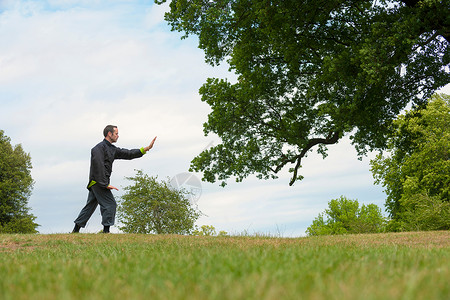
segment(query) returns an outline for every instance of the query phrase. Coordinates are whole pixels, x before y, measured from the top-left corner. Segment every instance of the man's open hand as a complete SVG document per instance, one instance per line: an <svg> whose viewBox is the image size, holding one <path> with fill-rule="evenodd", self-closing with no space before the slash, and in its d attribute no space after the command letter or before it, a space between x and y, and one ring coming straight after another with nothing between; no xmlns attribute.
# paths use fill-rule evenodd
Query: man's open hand
<svg viewBox="0 0 450 300"><path fill-rule="evenodd" d="M146 152L153 148L153 146L157 137L155 137L151 142L149 145L150 146L144 147L144 149Z"/></svg>

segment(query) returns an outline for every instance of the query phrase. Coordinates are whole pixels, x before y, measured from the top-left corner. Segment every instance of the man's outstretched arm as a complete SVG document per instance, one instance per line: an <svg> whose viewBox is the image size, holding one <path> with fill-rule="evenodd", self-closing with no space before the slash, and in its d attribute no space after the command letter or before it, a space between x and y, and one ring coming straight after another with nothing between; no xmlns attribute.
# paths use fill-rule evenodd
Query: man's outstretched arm
<svg viewBox="0 0 450 300"><path fill-rule="evenodd" d="M156 136L147 147L143 147L140 149L129 150L120 148L117 148L116 157L116 158L123 159L131 159L135 158L140 157L148 151L153 148L154 142L155 144ZM107 185L107 189L113 189L117 190L119 189L111 185ZM135 150L136 151L138 152L136 154Z"/></svg>

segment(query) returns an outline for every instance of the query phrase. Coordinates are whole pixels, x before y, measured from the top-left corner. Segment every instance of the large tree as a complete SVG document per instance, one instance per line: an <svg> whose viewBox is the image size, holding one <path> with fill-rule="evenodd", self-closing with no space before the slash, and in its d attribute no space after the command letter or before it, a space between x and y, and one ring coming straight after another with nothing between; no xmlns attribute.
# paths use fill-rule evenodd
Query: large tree
<svg viewBox="0 0 450 300"><path fill-rule="evenodd" d="M31 176L31 157L23 149L21 145L12 146L10 142L10 138L5 135L3 130L0 130L0 233L35 233L38 226L34 221L37 218L29 212L28 201L31 194L34 182Z"/></svg>
<svg viewBox="0 0 450 300"><path fill-rule="evenodd" d="M286 165L291 165L292 178L289 185L302 178L298 173L302 158L315 148L326 157L327 145L336 144L345 134L349 134L360 156L370 150L383 148L390 123L408 103L421 104L437 89L450 82L448 66L450 55L448 48L450 33L449 0L396 1L372 0L282 0L172 0L165 17L174 30L198 36L200 48L204 50L207 63L214 65L226 60L237 78L236 82L211 77L200 89L202 100L210 105L212 110L204 127L205 134L216 133L221 139L221 143L204 151L191 162L191 170L202 171L206 181L225 180L233 176L239 181L251 174L256 174L260 178L275 178Z"/></svg>
<svg viewBox="0 0 450 300"><path fill-rule="evenodd" d="M382 184L387 195L386 208L393 220L400 228L392 229L450 229L450 95L432 95L428 104L424 107L410 110L393 122L391 135L387 141L388 146L385 154L380 154L371 162L373 175L377 183Z"/></svg>

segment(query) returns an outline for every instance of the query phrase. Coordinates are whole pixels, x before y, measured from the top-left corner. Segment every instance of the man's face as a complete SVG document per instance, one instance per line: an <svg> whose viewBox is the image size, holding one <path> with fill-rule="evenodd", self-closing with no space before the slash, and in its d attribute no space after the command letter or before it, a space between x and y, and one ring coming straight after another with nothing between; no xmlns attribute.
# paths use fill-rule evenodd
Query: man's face
<svg viewBox="0 0 450 300"><path fill-rule="evenodd" d="M112 143L116 142L117 141L119 137L118 132L118 128L114 128L114 132L108 132L108 134Z"/></svg>

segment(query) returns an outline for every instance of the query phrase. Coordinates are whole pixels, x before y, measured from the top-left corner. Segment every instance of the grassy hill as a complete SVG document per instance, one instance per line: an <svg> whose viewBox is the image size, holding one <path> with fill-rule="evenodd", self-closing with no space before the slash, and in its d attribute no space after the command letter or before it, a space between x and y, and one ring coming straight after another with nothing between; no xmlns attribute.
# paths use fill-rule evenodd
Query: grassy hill
<svg viewBox="0 0 450 300"><path fill-rule="evenodd" d="M415 232L403 233L292 238L244 237L204 237L165 235L96 234L0 235L0 299L278 299L450 299L450 232Z"/></svg>

